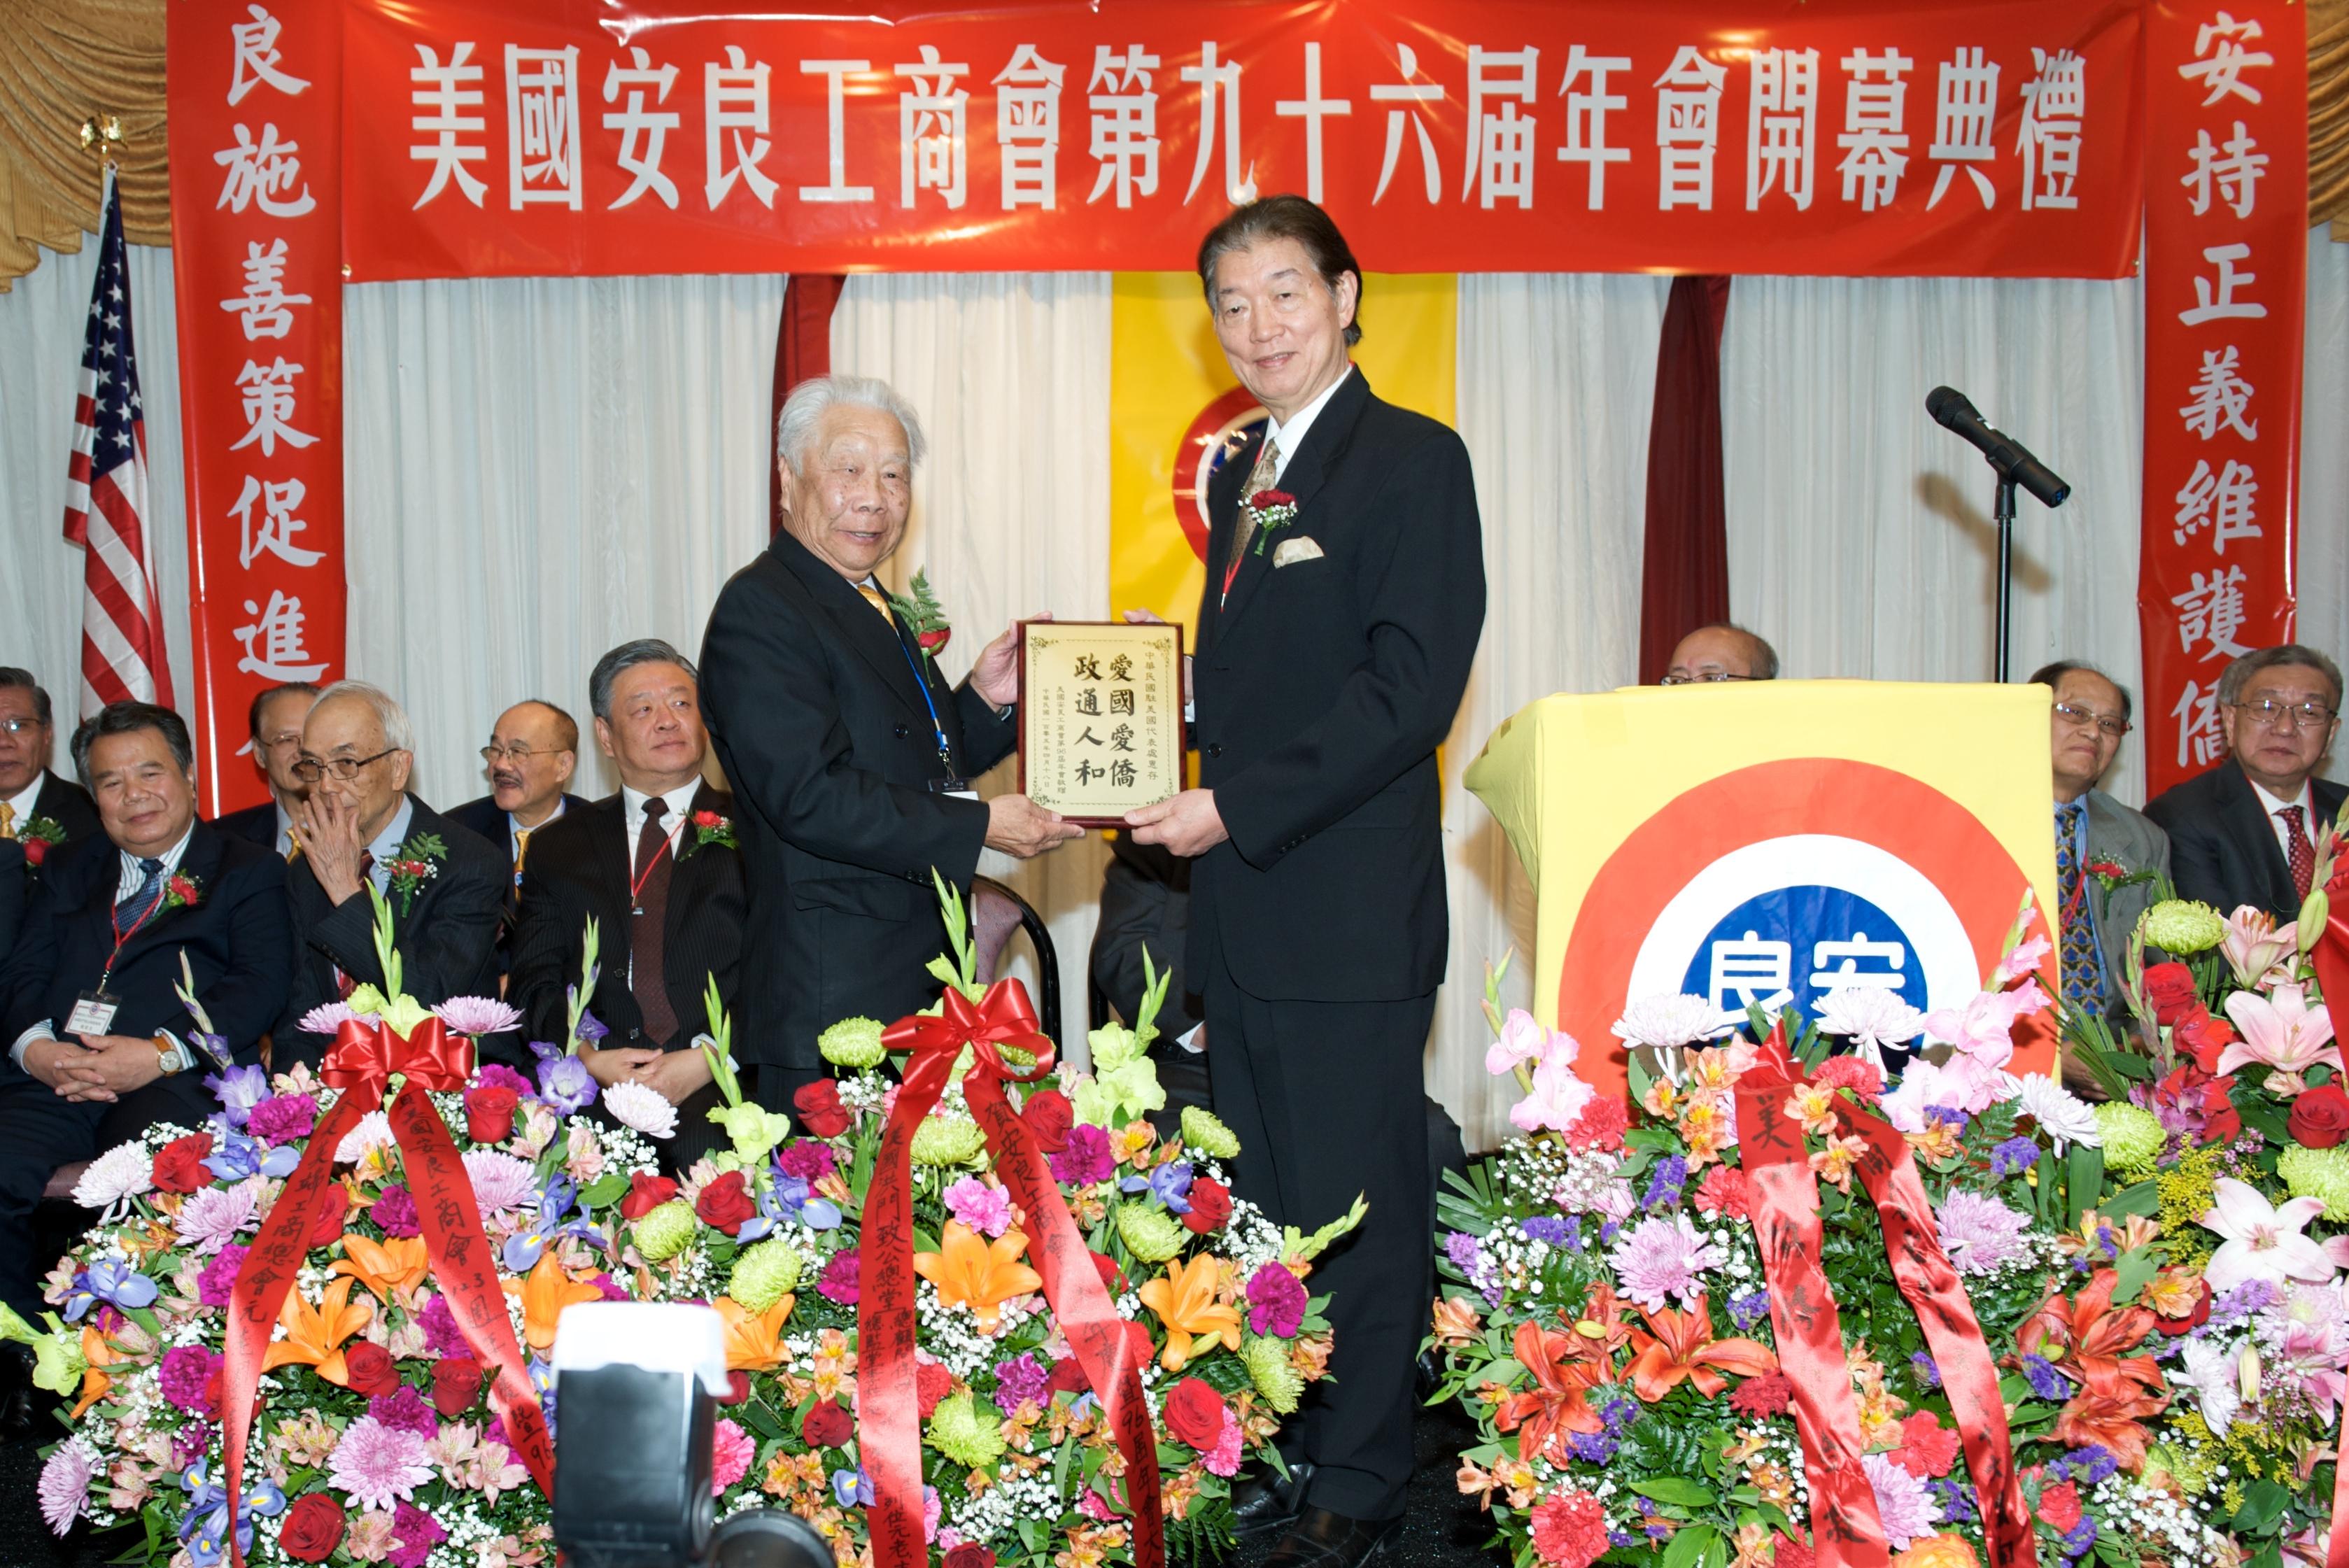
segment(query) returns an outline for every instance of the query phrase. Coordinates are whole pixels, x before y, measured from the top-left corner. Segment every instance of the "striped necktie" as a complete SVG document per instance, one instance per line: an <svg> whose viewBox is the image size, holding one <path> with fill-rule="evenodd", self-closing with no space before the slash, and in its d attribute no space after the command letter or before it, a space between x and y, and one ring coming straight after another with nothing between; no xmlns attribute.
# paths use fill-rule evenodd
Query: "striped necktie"
<svg viewBox="0 0 2349 1568"><path fill-rule="evenodd" d="M859 584L855 589L895 631L895 622L885 593L877 588L870 585Z"/></svg>
<svg viewBox="0 0 2349 1568"><path fill-rule="evenodd" d="M161 860L143 857L137 862L144 878L134 892L116 905L116 925L126 932L136 927L150 914L163 897L166 885Z"/></svg>
<svg viewBox="0 0 2349 1568"><path fill-rule="evenodd" d="M17 836L16 829L16 808L8 802L0 801L0 840L15 840Z"/></svg>
<svg viewBox="0 0 2349 1568"><path fill-rule="evenodd" d="M2064 996L2077 1006L2093 1009L2102 1006L2105 992L2102 956L2089 904L2085 874L2077 848L2084 807L2078 800L2060 805L2056 813L2058 889L2061 910L2061 966Z"/></svg>

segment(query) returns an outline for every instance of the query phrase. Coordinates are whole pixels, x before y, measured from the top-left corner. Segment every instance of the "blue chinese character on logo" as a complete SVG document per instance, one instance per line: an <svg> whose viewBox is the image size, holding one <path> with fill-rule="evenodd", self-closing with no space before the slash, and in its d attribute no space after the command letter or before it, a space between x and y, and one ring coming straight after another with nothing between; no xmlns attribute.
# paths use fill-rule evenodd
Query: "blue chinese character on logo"
<svg viewBox="0 0 2349 1568"><path fill-rule="evenodd" d="M1717 921L1694 954L1681 985L1685 993L1707 997L1727 1021L1742 1021L1749 1006L1774 1016L1792 1006L1810 1017L1825 996L1845 987L1866 986L1889 990L1914 1006L1924 1006L1924 982L1913 960L1913 944L1895 921L1873 902L1843 889L1806 884L1773 890L1744 901Z"/></svg>

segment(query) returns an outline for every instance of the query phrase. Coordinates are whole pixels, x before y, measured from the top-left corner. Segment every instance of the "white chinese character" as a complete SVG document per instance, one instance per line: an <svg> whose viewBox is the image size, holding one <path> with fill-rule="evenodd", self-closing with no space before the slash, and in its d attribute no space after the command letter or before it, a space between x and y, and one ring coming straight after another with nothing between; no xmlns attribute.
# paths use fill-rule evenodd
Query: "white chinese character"
<svg viewBox="0 0 2349 1568"><path fill-rule="evenodd" d="M873 186L850 186L845 183L844 108L844 77L866 71L872 67L867 60L826 59L800 61L801 74L823 76L827 77L828 184L798 188L802 201L832 203L871 201L874 196ZM764 131L767 98L763 88L759 94L758 127ZM760 143L763 157L764 140ZM715 129L711 132L714 148Z"/></svg>
<svg viewBox="0 0 2349 1568"><path fill-rule="evenodd" d="M2242 418L2255 389L2239 375L2239 349L2230 344L2222 349L2204 349L2200 370L2187 406L2178 410L2188 428L2207 441L2223 426L2231 428L2248 440L2257 439L2257 425Z"/></svg>
<svg viewBox="0 0 2349 1568"><path fill-rule="evenodd" d="M1531 208L1535 121L1530 115L1521 114L1517 105L1536 102L1538 47L1529 46L1515 52L1488 50L1473 45L1468 54L1467 129L1462 201L1476 189L1481 175L1485 186L1479 204L1488 211L1500 200L1515 199L1521 208ZM1498 104L1497 109L1486 108L1488 99Z"/></svg>
<svg viewBox="0 0 2349 1568"><path fill-rule="evenodd" d="M2196 326L2215 319L2238 317L2259 318L2268 314L2265 304L2235 299L2235 291L2257 282L2257 274L2247 271L2238 272L2235 263L2251 256L2251 246L2240 242L2204 248L2203 256L2220 269L2216 281L2197 275L2193 281L2198 305L2178 314L2181 323Z"/></svg>
<svg viewBox="0 0 2349 1568"><path fill-rule="evenodd" d="M2025 105L2018 137L2023 177L2021 202L2022 210L2077 208L2073 188L2079 170L2085 93L2085 60L2069 47L2051 54L2034 47L2033 53L2038 74L2022 88Z"/></svg>
<svg viewBox="0 0 2349 1568"><path fill-rule="evenodd" d="M2215 685L2206 692L2189 679L2170 716L2180 723L2176 760L2178 767L2206 767L2226 755L2227 746L2218 714L2218 692Z"/></svg>
<svg viewBox="0 0 2349 1568"><path fill-rule="evenodd" d="M769 67L764 61L750 66L740 45L726 45L727 64L705 63L705 198L713 211L739 179L757 201L771 210L777 183L759 166L771 147L767 138L770 113ZM838 174L840 154L838 77L833 78L833 173ZM731 130L730 160L723 133ZM803 190L802 199L820 200ZM745 143L746 129L753 139Z"/></svg>
<svg viewBox="0 0 2349 1568"><path fill-rule="evenodd" d="M1974 163L1991 161L1995 155L1992 137L2000 66L1986 62L1983 47L1961 47L1939 67L1935 138L1928 155L1941 163L1927 208L1937 206L1961 164L1973 183L1986 211L1995 203L1992 181Z"/></svg>
<svg viewBox="0 0 2349 1568"><path fill-rule="evenodd" d="M279 143L274 122L265 122L259 142L254 141L248 127L240 121L234 128L238 145L214 154L214 160L227 170L216 206L243 214L250 204L266 214L281 217L297 217L311 211L316 204L301 180L297 144L290 140ZM299 195L289 195L300 182Z"/></svg>
<svg viewBox="0 0 2349 1568"><path fill-rule="evenodd" d="M1800 211L1806 211L1812 201L1818 57L1816 48L1798 51L1772 48L1752 54L1746 196L1747 211L1757 210L1764 196L1776 182Z"/></svg>
<svg viewBox="0 0 2349 1568"><path fill-rule="evenodd" d="M304 614L299 598L273 589L265 608L250 600L243 602L246 614L257 617L253 623L233 629L232 634L246 649L236 668L274 683L317 683L328 665L326 661L312 663L304 643Z"/></svg>
<svg viewBox="0 0 2349 1568"><path fill-rule="evenodd" d="M527 203L556 203L578 210L582 205L577 90L578 48L574 46L561 50L524 49L510 44L505 48L510 159L510 209L519 211Z"/></svg>
<svg viewBox="0 0 2349 1568"><path fill-rule="evenodd" d="M459 143L460 135L477 136L485 129L486 119L479 113L465 114L462 109L479 109L484 102L482 66L469 63L474 44L467 41L456 43L447 64L441 64L430 46L415 45L420 64L410 69L413 132L438 139L410 146L409 159L433 164L430 181L412 207L418 210L436 198L453 178L465 199L479 209L487 187L465 166L488 160L486 146Z"/></svg>
<svg viewBox="0 0 2349 1568"><path fill-rule="evenodd" d="M282 26L263 5L255 4L246 7L252 21L231 26L233 48L233 80L225 102L234 108L254 87L265 83L289 97L298 95L310 85L307 80L288 76L279 69L284 55L275 46Z"/></svg>
<svg viewBox="0 0 2349 1568"><path fill-rule="evenodd" d="M1814 944L1813 970L1808 980L1813 991L1827 995L1845 989L1866 988L1898 992L1905 988L1906 945L1897 941L1869 941L1864 933L1855 932L1849 941L1821 940ZM1884 965L1880 968L1861 968L1862 964Z"/></svg>
<svg viewBox="0 0 2349 1568"><path fill-rule="evenodd" d="M1790 985L1793 964L1792 944L1787 941L1764 941L1750 929L1741 940L1723 940L1712 944L1708 998L1724 1021L1744 1017L1746 1009L1759 1006L1765 1013L1775 1013L1793 1000ZM1733 992L1738 999L1733 1004L1728 999Z"/></svg>
<svg viewBox="0 0 2349 1568"><path fill-rule="evenodd" d="M1842 177L1841 199L1846 202L1858 201L1865 213L1892 203L1907 163L1909 138L1905 130L1905 75L1915 62L1889 46L1881 57L1872 57L1866 48L1857 48L1839 63L1850 78L1846 90L1844 128L1837 144L1847 151L1837 169Z"/></svg>
<svg viewBox="0 0 2349 1568"><path fill-rule="evenodd" d="M2244 599L2245 573L2240 566L2228 566L2221 570L2193 573L2189 588L2170 600L2179 610L2178 629L2182 651L2192 652L2198 643L2207 642L2209 647L2201 656L2204 662L2218 656L2240 657L2251 651L2235 641L2246 620Z"/></svg>
<svg viewBox="0 0 2349 1568"><path fill-rule="evenodd" d="M1368 91L1371 102L1397 105L1388 110L1385 147L1379 181L1373 195L1373 204L1381 199L1399 163L1406 126L1416 135L1427 201L1433 204L1440 201L1441 182L1438 160L1425 119L1418 109L1402 106L1444 101L1444 90L1436 83L1413 85L1410 79L1419 72L1415 51L1409 44L1397 44L1397 57L1402 83L1373 85Z"/></svg>
<svg viewBox="0 0 2349 1568"><path fill-rule="evenodd" d="M1220 125L1224 149L1224 195L1234 205L1253 200L1256 192L1252 160L1244 179L1240 172L1240 66L1236 62L1217 63L1217 43L1210 40L1203 42L1200 65L1180 68L1180 79L1200 87L1200 117L1197 156L1185 201L1187 205L1198 190L1211 160L1217 138L1219 94L1222 110Z"/></svg>
<svg viewBox="0 0 2349 1568"><path fill-rule="evenodd" d="M2206 525L2211 525L2212 554L2222 557L2229 540L2263 537L2255 511L2257 483L2251 468L2230 458L2220 471L2214 475L2207 459L2198 459L2197 469L2175 498L2173 542L2183 546Z"/></svg>
<svg viewBox="0 0 2349 1568"><path fill-rule="evenodd" d="M1001 205L1006 211L1025 204L1052 211L1056 206L1060 96L1065 67L1042 58L1033 45L1021 44L991 85L997 86L998 140L1001 149Z"/></svg>
<svg viewBox="0 0 2349 1568"><path fill-rule="evenodd" d="M647 112L644 89L655 88L655 102L665 104L679 73L674 62L651 69L648 52L641 46L630 46L634 68L624 68L617 61L610 62L602 92L605 104L616 102L622 88L627 88L627 103L620 111L603 115L603 128L623 133L617 162L635 178L626 191L610 205L615 209L629 205L649 190L673 210L679 204L677 187L660 170L667 133L680 127L681 118L678 112ZM641 153L638 148L638 136L645 138Z"/></svg>
<svg viewBox="0 0 2349 1568"><path fill-rule="evenodd" d="M2208 129L2198 129L2196 146L2191 150L2192 170L2179 181L2189 191L2191 212L2199 217L2209 211L2214 186L2238 219L2250 219L2255 208L2256 185L2270 160L2268 154L2256 150L2256 141L2248 135L2244 121L2235 120L2230 139L2222 146L2214 145Z"/></svg>
<svg viewBox="0 0 2349 1568"><path fill-rule="evenodd" d="M1330 116L1351 116L1352 104L1349 98L1324 99L1321 95L1321 46L1317 41L1305 44L1306 58L1304 98L1298 99L1275 101L1276 117L1306 119L1308 162L1307 196L1318 204L1323 198L1322 119Z"/></svg>
<svg viewBox="0 0 2349 1568"><path fill-rule="evenodd" d="M1557 150L1557 160L1588 165L1586 207L1592 211L1604 210L1604 169L1609 162L1628 162L1630 149L1607 144L1606 116L1612 110L1626 108L1628 98L1607 91L1609 75L1631 69L1629 57L1599 57L1588 55L1582 45L1572 45L1558 92L1568 99L1565 141ZM1591 80L1588 92L1570 92L1578 77L1587 73Z"/></svg>
<svg viewBox="0 0 2349 1568"><path fill-rule="evenodd" d="M239 519L241 527L241 564L249 571L261 553L273 554L295 567L310 568L325 558L323 552L299 547L294 537L306 529L306 522L294 515L305 500L305 486L300 479L264 483L247 474L238 500L228 511ZM262 515L256 529L254 508L260 501Z"/></svg>
<svg viewBox="0 0 2349 1568"><path fill-rule="evenodd" d="M910 209L919 190L937 190L950 211L961 208L966 198L967 90L957 85L955 77L970 73L968 63L942 62L936 45L920 46L921 60L894 67L894 75L912 79L913 90L899 93L901 150L901 203Z"/></svg>
<svg viewBox="0 0 2349 1568"><path fill-rule="evenodd" d="M264 455L274 456L276 443L281 440L295 449L306 448L317 438L292 428L291 422L296 407L292 378L305 368L280 356L268 367L249 359L237 377L237 384L244 388L243 401L249 429L230 449L258 444Z"/></svg>
<svg viewBox="0 0 2349 1568"><path fill-rule="evenodd" d="M2261 101L2261 90L2240 79L2242 71L2252 67L2272 67L2274 57L2266 51L2247 51L2242 45L2262 36L2262 25L2254 18L2237 23L2228 12L2219 11L2214 22L2199 26L2195 44L2196 61L2177 67L2178 75L2189 81L2199 78L2209 93L2200 107L2211 107L2231 93L2254 105ZM2215 40L2217 46L2215 54L2210 51Z"/></svg>
<svg viewBox="0 0 2349 1568"><path fill-rule="evenodd" d="M248 241L248 255L243 265L246 282L241 295L220 302L222 309L239 314L244 339L249 342L265 337L282 339L289 333L293 319L290 305L311 304L311 296L301 294L289 294L284 291L283 279L288 252L284 239L276 239L265 249L259 241Z"/></svg>
<svg viewBox="0 0 2349 1568"><path fill-rule="evenodd" d="M1690 205L1705 211L1713 211L1713 177L1719 127L1719 105L1727 68L1705 58L1695 46L1683 45L1655 86L1667 89L1658 94L1657 135L1660 154L1659 210Z"/></svg>
<svg viewBox="0 0 2349 1568"><path fill-rule="evenodd" d="M1137 43L1122 55L1098 45L1088 88L1091 128L1088 152L1101 166L1087 201L1096 201L1114 185L1118 208L1131 208L1133 195L1153 196L1157 189L1159 140L1155 125L1156 96L1151 74L1162 62Z"/></svg>

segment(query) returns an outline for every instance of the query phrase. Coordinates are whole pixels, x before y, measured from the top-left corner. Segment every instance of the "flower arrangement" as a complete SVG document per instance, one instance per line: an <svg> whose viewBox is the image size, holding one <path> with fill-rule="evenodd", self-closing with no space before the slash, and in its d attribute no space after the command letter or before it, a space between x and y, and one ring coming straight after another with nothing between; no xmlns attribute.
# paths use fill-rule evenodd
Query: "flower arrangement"
<svg viewBox="0 0 2349 1568"><path fill-rule="evenodd" d="M1938 1568L2037 1562L2064 1568L2230 1568L2324 1558L2349 1360L2348 1238L2318 1226L2349 1222L2349 1170L2332 1166L2349 1118L2333 1114L2342 1065L2322 1007L2310 1000L2304 933L2158 903L2137 940L2180 956L2178 967L2129 965L2145 1025L2140 1054L2106 1037L2090 1064L2116 1098L2092 1107L2045 1075L2011 1073L2013 1025L2054 1005L2033 977L2046 941L2020 921L1987 987L1963 1006L1922 1014L1891 997L1830 995L1815 1020L1753 1015L1733 1028L1700 998L1659 998L1626 1011L1635 1109L1599 1098L1572 1073L1577 1042L1487 1000L1497 1039L1486 1064L1526 1090L1512 1118L1525 1132L1442 1196L1441 1294L1429 1342L1446 1369L1438 1397L1459 1401L1480 1428L1458 1470L1519 1567L1660 1561L1663 1568L1809 1568L1816 1557ZM1920 1039L1925 1050L1888 1085L1879 1047ZM1809 1222L1785 1194L1816 1191Z"/></svg>

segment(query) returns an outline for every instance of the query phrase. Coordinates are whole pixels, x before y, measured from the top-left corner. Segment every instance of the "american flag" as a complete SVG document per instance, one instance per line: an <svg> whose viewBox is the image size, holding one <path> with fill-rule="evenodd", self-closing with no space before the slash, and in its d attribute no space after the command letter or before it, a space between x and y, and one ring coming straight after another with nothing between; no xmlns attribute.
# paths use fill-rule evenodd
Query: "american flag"
<svg viewBox="0 0 2349 1568"><path fill-rule="evenodd" d="M66 540L86 550L81 711L85 717L109 702L135 698L171 706L171 689L160 615L144 536L150 513L142 413L133 345L129 269L119 194L110 167L107 174L103 232L87 327L64 530Z"/></svg>

